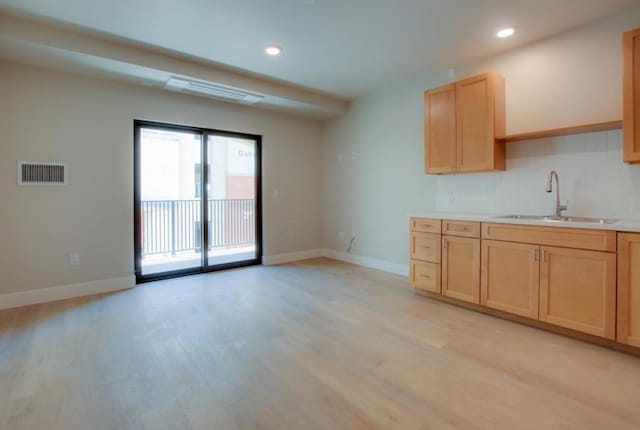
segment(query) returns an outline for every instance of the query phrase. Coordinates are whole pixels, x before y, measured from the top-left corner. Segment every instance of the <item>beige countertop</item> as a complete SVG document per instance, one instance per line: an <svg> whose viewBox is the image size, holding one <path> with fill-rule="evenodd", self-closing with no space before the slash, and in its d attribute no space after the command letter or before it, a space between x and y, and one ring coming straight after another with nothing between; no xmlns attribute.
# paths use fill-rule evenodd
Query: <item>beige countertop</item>
<svg viewBox="0 0 640 430"><path fill-rule="evenodd" d="M573 228L603 230L630 232L640 232L640 220L616 220L616 222L610 224L583 222L554 222L542 220L504 219L498 217L510 214L465 213L455 212L436 212L412 213L407 215L412 218L421 218L444 219L462 221L474 221L488 223L497 223L523 225L529 225L553 227Z"/></svg>

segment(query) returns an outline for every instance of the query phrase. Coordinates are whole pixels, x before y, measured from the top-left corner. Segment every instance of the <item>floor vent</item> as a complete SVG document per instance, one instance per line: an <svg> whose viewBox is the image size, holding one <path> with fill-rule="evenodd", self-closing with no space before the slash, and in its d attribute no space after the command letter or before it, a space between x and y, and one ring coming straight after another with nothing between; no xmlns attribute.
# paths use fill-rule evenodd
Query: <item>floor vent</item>
<svg viewBox="0 0 640 430"><path fill-rule="evenodd" d="M22 161L18 163L18 185L57 186L62 186L67 185L67 163L47 162L24 162Z"/></svg>

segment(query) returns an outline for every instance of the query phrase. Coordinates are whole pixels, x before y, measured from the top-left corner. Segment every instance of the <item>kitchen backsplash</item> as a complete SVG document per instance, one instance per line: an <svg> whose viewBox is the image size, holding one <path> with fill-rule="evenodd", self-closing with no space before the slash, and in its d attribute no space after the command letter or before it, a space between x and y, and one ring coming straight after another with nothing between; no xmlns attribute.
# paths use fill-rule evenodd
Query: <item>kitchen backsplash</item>
<svg viewBox="0 0 640 430"><path fill-rule="evenodd" d="M443 176L437 178L436 210L463 212L550 214L553 210L554 194L545 193L548 172L554 169L558 172L560 180L560 196L563 203L568 200L569 209L566 213L570 215L640 219L640 166L632 166L622 163L622 130L608 131L509 143L507 147L507 172Z"/></svg>

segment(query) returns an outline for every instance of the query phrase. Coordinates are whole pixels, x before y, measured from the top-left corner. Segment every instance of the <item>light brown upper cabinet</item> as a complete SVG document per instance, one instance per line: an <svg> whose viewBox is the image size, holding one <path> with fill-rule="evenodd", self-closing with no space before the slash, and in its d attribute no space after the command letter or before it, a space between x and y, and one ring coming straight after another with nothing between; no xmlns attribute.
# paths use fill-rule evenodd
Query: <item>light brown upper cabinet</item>
<svg viewBox="0 0 640 430"><path fill-rule="evenodd" d="M452 84L425 92L425 165L426 173L434 174L453 173L456 169L456 84Z"/></svg>
<svg viewBox="0 0 640 430"><path fill-rule="evenodd" d="M620 233L618 236L618 322L617 341L623 343L637 347L640 347L640 234Z"/></svg>
<svg viewBox="0 0 640 430"><path fill-rule="evenodd" d="M503 139L505 135L505 83L503 78L495 73L487 73L425 92L425 170L427 174L441 174L505 170L505 151Z"/></svg>
<svg viewBox="0 0 640 430"><path fill-rule="evenodd" d="M623 158L626 163L640 163L640 29L636 29L623 34L623 57L624 61L623 70L623 115L624 141Z"/></svg>

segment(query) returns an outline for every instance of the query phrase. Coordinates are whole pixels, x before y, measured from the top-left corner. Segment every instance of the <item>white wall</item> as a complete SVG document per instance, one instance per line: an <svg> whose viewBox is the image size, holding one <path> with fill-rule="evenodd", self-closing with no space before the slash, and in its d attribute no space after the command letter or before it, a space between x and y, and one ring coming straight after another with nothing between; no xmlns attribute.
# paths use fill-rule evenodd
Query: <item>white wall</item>
<svg viewBox="0 0 640 430"><path fill-rule="evenodd" d="M0 274L0 294L4 293L130 276L133 272L133 118L238 131L263 135L264 244L265 255L270 255L319 248L322 240L321 179L321 122L242 106L211 101L158 90L13 64L0 62ZM60 188L17 187L17 160L38 161L65 161L69 163L69 186ZM71 252L81 254L81 266L69 266Z"/></svg>
<svg viewBox="0 0 640 430"><path fill-rule="evenodd" d="M424 165L421 144L423 135L422 90L411 84L361 99L352 104L350 112L335 120L326 123L324 134L324 239L325 247L345 252L352 234L358 235L351 252L394 262L404 262L398 251L408 247L406 212L433 209L436 181L423 173ZM344 239L337 238L340 232L344 233Z"/></svg>
<svg viewBox="0 0 640 430"><path fill-rule="evenodd" d="M325 204L324 241L327 248L344 250L345 243L336 239L337 231L356 232L360 236L353 253L407 265L408 257L408 224L406 215L428 209L482 212L519 212L548 213L552 207L552 197L544 192L547 172L552 169L559 170L563 199L569 199L571 214L631 218L640 218L640 166L629 166L622 163L621 132L595 133L576 136L507 144L507 172L435 177L423 175L423 90L451 81L443 71L387 88L354 102L350 113L326 123L324 132ZM561 35L519 49L500 56L457 67L457 79L488 71L496 71L506 77L507 133L516 133L620 119L622 115L621 62L621 32L637 27L640 22L640 6L623 13ZM358 159L341 164L336 161L337 154L349 154L357 150Z"/></svg>

